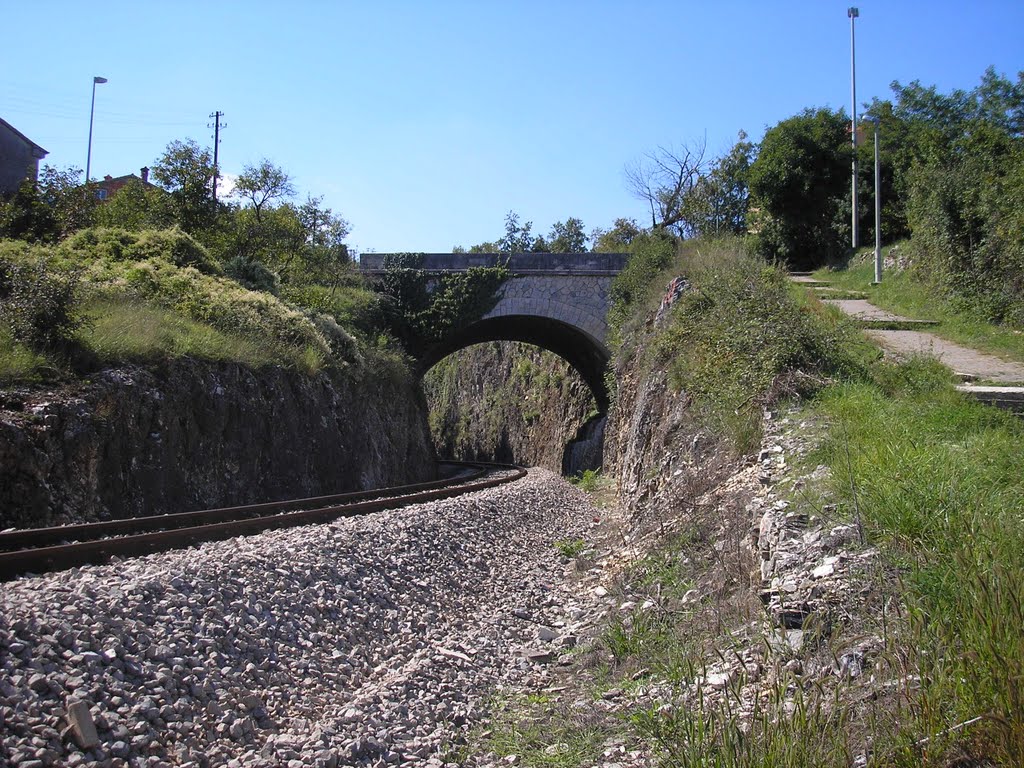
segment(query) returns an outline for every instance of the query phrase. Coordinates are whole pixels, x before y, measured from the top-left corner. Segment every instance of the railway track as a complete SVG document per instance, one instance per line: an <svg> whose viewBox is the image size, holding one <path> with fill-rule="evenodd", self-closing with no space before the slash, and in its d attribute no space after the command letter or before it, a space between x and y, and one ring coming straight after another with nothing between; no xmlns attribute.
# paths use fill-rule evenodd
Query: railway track
<svg viewBox="0 0 1024 768"><path fill-rule="evenodd" d="M524 476L526 471L516 466L484 463L443 462L464 469L455 477L424 483L316 497L112 521L0 532L0 582L28 573L39 573L105 562L114 557L131 557L280 528L318 523L452 497L513 481Z"/></svg>

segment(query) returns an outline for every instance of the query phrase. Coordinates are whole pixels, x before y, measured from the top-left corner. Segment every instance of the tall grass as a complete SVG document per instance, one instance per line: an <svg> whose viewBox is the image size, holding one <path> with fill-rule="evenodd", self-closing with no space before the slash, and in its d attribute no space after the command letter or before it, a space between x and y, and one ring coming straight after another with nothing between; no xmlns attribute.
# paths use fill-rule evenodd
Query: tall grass
<svg viewBox="0 0 1024 768"><path fill-rule="evenodd" d="M745 682L742 675L719 696L707 697L700 688L694 701L683 706L641 710L631 717L638 732L655 745L663 764L675 768L800 768L850 765L854 757L845 735L849 725L849 711L841 705L837 689L831 694L813 687L807 692L795 678L785 678L751 701L745 701L739 693Z"/></svg>
<svg viewBox="0 0 1024 768"><path fill-rule="evenodd" d="M13 340L10 333L5 328L0 328L0 386L21 382L33 382L40 378L42 371L49 366L49 362L44 356Z"/></svg>
<svg viewBox="0 0 1024 768"><path fill-rule="evenodd" d="M836 496L851 510L855 500L871 539L883 546L903 572L904 599L911 619L907 641L907 666L921 683L907 692L907 721L902 724L903 742L896 754L938 765L952 754L980 754L1007 765L1024 765L1024 450L1024 425L1016 418L965 398L955 391L937 362L915 360L900 366L880 366L875 383L848 383L826 391L816 407L834 423L822 456L833 468Z"/></svg>
<svg viewBox="0 0 1024 768"><path fill-rule="evenodd" d="M229 334L161 307L129 302L100 301L91 304L87 312L90 323L79 335L80 340L103 361L143 361L161 357L189 356L210 360L237 361L255 368L271 364L284 364L312 373L322 367L324 361L318 356L308 357L302 348L292 348L256 340L240 334Z"/></svg>

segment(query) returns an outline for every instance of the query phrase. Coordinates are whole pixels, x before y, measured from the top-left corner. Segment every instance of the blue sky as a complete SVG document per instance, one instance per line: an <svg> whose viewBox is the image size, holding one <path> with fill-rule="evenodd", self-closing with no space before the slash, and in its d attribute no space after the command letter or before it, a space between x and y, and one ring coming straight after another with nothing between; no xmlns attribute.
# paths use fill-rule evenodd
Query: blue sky
<svg viewBox="0 0 1024 768"><path fill-rule="evenodd" d="M337 2L301 0L290 2L60 2L6 3L4 45L0 47L0 116L51 152L47 161L59 167L85 167L92 76L109 78L97 91L91 175L123 175L153 162L171 140L189 138L212 146L211 112L224 112L220 164L229 175L265 157L290 173L300 194L319 195L354 226L349 241L363 251L438 251L498 238L507 211L514 210L543 234L555 221L578 216L590 230L625 215L644 221L644 208L625 188L622 167L649 149L705 139L714 154L726 151L742 128L756 141L767 127L809 106L850 107L850 2L631 2ZM1024 2L975 0L971 3L865 0L857 24L857 102L889 96L889 82L918 80L945 90L974 87L988 65L1011 77L1024 68Z"/></svg>

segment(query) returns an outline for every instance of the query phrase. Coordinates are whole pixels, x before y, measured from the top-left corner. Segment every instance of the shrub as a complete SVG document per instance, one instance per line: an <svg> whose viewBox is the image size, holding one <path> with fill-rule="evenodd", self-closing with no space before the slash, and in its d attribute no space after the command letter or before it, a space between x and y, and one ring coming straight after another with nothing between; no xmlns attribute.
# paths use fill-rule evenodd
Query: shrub
<svg viewBox="0 0 1024 768"><path fill-rule="evenodd" d="M225 274L250 290L261 291L277 295L279 290L279 282L276 274L260 263L239 255L227 261L224 266Z"/></svg>
<svg viewBox="0 0 1024 768"><path fill-rule="evenodd" d="M57 273L50 270L44 260L38 260L34 264L18 263L0 259L0 320L8 328L13 339L36 350L64 351L69 346L77 329L82 325L82 319L78 311L77 290L79 279L77 272Z"/></svg>
<svg viewBox="0 0 1024 768"><path fill-rule="evenodd" d="M740 451L752 447L759 435L761 408L772 399L785 394L802 394L819 385L825 376L865 376L862 360L847 353L838 340L851 341L856 332L819 306L799 299L787 282L785 273L746 253L742 240L730 239L694 240L673 244L667 259L664 244L641 246L642 258L632 260L625 285L613 292L614 327L629 334L656 310L658 301L671 277L685 276L688 286L651 333L652 362L659 361L668 371L670 383L692 399L695 413L732 437ZM618 363L622 363L630 351L619 348Z"/></svg>
<svg viewBox="0 0 1024 768"><path fill-rule="evenodd" d="M205 248L180 229L176 227L170 229L136 232L115 228L94 228L81 230L64 241L56 248L59 258L73 262L81 261L85 258L91 261L112 262L144 261L152 259L162 259L178 267L193 267L205 274L216 275L224 273L222 269Z"/></svg>
<svg viewBox="0 0 1024 768"><path fill-rule="evenodd" d="M627 333L626 323L641 316L653 291L661 291L659 276L672 264L676 254L676 240L662 230L638 235L630 244L630 257L625 267L613 280L609 290L610 308L608 314L610 337L609 343L614 347L619 347Z"/></svg>

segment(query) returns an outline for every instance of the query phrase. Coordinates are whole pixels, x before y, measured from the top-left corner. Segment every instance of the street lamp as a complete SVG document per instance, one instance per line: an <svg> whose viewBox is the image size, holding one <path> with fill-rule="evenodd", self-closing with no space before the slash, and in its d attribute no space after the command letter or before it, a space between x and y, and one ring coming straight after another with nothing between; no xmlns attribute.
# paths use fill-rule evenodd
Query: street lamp
<svg viewBox="0 0 1024 768"><path fill-rule="evenodd" d="M880 120L876 115L865 118L874 126L874 181L875 215L875 234L874 283L880 283L882 279L881 230L881 200L880 177L880 135L879 130Z"/></svg>
<svg viewBox="0 0 1024 768"><path fill-rule="evenodd" d="M88 184L90 177L91 153L91 148L93 125L94 110L95 104L95 93L97 84L103 84L108 82L105 77L94 76L93 81L89 128L89 135L87 153L87 161L85 179Z"/></svg>
<svg viewBox="0 0 1024 768"><path fill-rule="evenodd" d="M858 171L857 148L857 114L855 72L855 19L859 17L859 9L855 7L850 7L847 14L850 19L851 51L851 100L852 104L851 129L853 153L852 166L852 197L851 220L851 233L852 247L857 248L859 239L858 227L858 196L857 183Z"/></svg>

